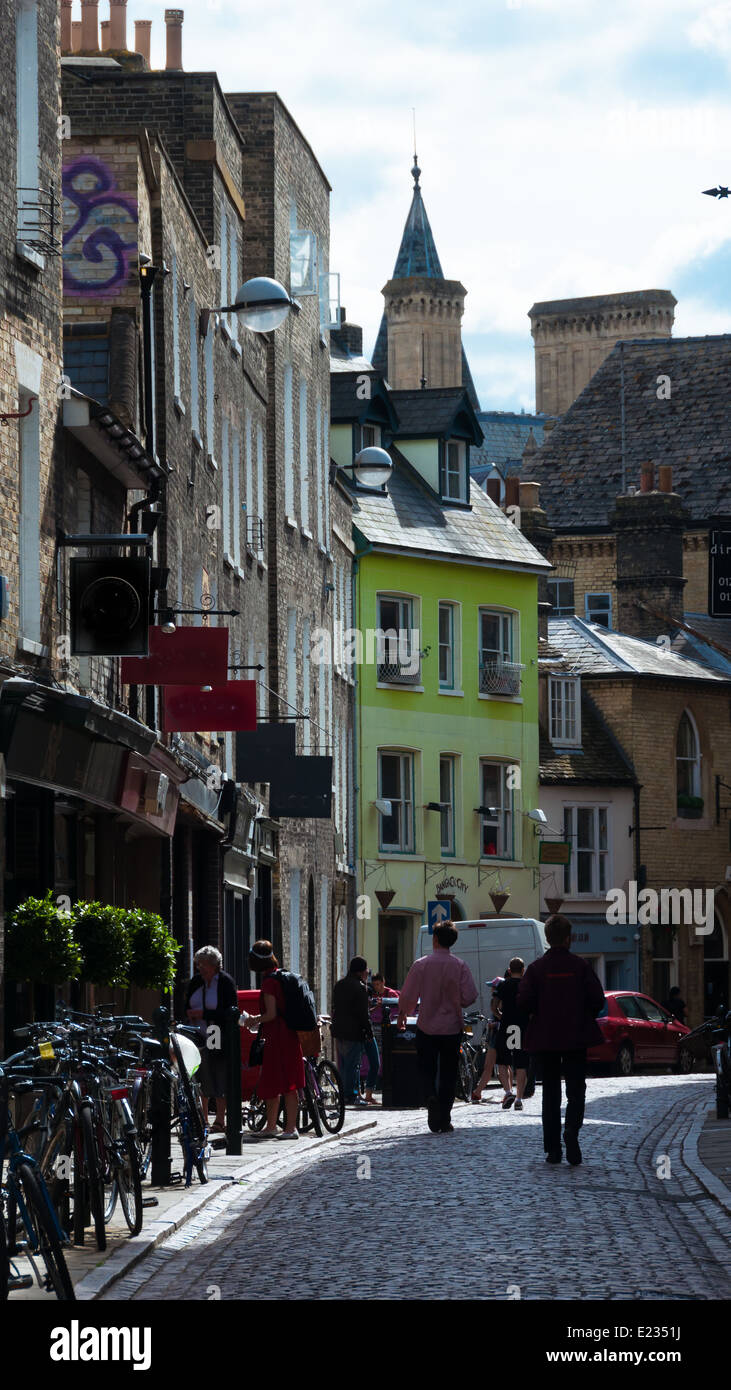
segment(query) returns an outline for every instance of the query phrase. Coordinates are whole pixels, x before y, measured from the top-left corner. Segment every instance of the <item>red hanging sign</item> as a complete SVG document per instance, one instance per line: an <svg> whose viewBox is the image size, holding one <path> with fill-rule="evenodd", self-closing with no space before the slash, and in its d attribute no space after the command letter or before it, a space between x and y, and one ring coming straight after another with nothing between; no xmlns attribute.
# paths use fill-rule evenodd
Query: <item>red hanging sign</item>
<svg viewBox="0 0 731 1390"><path fill-rule="evenodd" d="M121 658L121 679L123 684L138 685L183 685L193 682L216 685L224 684L228 678L228 628L181 627L168 634L159 626L151 626L149 630L149 656L141 658Z"/></svg>
<svg viewBox="0 0 731 1390"><path fill-rule="evenodd" d="M200 686L184 685L168 685L163 688L163 718L162 727L164 732L229 731L256 730L256 698L257 682L252 680L229 682L213 686L210 692L203 691Z"/></svg>

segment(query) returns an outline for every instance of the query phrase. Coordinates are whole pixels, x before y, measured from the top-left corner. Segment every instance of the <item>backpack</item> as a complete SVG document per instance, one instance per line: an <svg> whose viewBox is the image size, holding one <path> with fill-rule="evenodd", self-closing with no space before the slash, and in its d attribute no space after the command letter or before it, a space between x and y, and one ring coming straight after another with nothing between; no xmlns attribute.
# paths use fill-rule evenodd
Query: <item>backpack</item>
<svg viewBox="0 0 731 1390"><path fill-rule="evenodd" d="M307 982L300 976L294 972L278 969L275 977L280 981L284 996L284 1020L288 1027L294 1031L309 1031L317 1028L317 1015L314 996Z"/></svg>

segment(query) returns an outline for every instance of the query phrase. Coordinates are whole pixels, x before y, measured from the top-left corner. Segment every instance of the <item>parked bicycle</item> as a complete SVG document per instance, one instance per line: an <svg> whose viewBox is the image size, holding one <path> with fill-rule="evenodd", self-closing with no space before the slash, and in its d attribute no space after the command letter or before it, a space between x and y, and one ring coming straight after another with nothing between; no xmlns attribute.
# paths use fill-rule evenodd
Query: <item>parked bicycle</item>
<svg viewBox="0 0 731 1390"><path fill-rule="evenodd" d="M9 1292L32 1286L32 1277L19 1272L16 1260L20 1255L27 1258L40 1287L62 1300L73 1301L75 1297L63 1250L68 1237L61 1226L36 1159L23 1148L27 1127L16 1128L10 1109L10 1096L17 1098L31 1091L39 1084L37 1078L16 1076L4 1066L0 1068L0 1267L0 1298L6 1300Z"/></svg>

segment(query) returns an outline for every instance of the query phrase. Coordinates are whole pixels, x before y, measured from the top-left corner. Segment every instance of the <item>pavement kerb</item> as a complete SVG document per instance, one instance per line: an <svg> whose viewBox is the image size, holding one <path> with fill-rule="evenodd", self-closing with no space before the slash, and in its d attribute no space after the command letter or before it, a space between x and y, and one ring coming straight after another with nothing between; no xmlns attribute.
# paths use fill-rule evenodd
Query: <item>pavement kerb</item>
<svg viewBox="0 0 731 1390"><path fill-rule="evenodd" d="M243 1172L211 1181L203 1187L196 1184L189 1189L184 1197L156 1221L152 1220L146 1229L120 1246L98 1267L83 1277L74 1287L77 1301L91 1301L100 1297L114 1283L124 1276L175 1231L195 1216L211 1201L227 1189L235 1189L245 1175ZM291 1156L301 1161L290 1165L278 1163L268 1166L262 1182L257 1185L258 1193L263 1193L267 1187L294 1170L306 1165L307 1156L315 1149L376 1127L377 1118L351 1125L336 1135L308 1139L306 1154L297 1144ZM232 1165L237 1162L236 1156L230 1156Z"/></svg>
<svg viewBox="0 0 731 1390"><path fill-rule="evenodd" d="M710 1195L716 1199L730 1215L731 1213L731 1194L724 1183L711 1172L701 1160L698 1150L698 1142L708 1114L715 1108L715 1099L710 1099L693 1119L690 1128L684 1138L682 1145L682 1157L684 1163Z"/></svg>

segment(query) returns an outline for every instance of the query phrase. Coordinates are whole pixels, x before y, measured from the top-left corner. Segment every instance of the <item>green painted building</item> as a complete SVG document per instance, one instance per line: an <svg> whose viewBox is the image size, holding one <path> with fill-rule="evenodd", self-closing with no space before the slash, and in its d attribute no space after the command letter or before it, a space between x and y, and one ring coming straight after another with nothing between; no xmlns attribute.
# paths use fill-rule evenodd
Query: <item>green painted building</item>
<svg viewBox="0 0 731 1390"><path fill-rule="evenodd" d="M537 583L548 564L513 523L468 476L468 445L481 442L479 428L465 388L388 392L374 373L370 392L363 392L364 373L347 369L343 360L332 375L331 455L342 468L365 443L387 444L395 468L384 491L353 487L355 556L352 619L345 631L339 660L356 682L355 780L357 887L360 900L354 947L398 986L412 961L417 930L426 917L428 901L449 899L454 917L480 917L495 911L490 893L509 891L508 912L538 915L537 840L524 812L538 805Z"/></svg>

